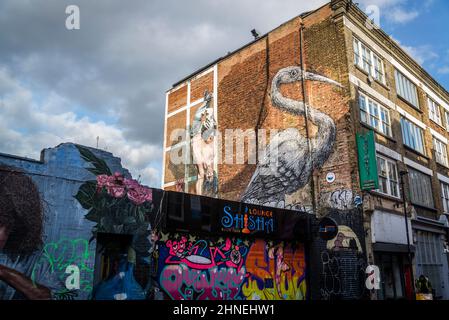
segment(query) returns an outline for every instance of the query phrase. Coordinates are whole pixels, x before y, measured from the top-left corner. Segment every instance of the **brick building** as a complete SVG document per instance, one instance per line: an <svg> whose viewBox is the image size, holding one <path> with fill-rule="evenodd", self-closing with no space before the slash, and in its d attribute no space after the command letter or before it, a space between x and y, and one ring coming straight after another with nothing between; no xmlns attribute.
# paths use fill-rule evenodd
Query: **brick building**
<svg viewBox="0 0 449 320"><path fill-rule="evenodd" d="M339 286L324 284L320 299L354 297L350 284L345 284L344 275L349 273L348 254L361 251L369 263L379 266L381 273L381 288L371 295L378 299L411 297L411 270L417 276L424 274L431 280L437 297L449 298L449 282L446 250L449 203L449 167L447 151L449 123L449 93L440 85L392 39L380 29L370 24L365 14L350 0L335 0L313 11L301 14L243 47L215 61L175 84L167 93L165 122L163 188L257 204L305 211L320 217L333 217L338 223L339 236L315 253L324 266L315 272L338 279ZM356 135L374 131L379 189L366 191L361 188ZM277 150L276 166L271 166L264 159ZM337 272L325 270L331 261L337 261ZM409 247L407 241L404 205L408 214ZM409 248L413 258L413 270L409 266ZM401 176L404 182L405 202L402 195Z"/></svg>

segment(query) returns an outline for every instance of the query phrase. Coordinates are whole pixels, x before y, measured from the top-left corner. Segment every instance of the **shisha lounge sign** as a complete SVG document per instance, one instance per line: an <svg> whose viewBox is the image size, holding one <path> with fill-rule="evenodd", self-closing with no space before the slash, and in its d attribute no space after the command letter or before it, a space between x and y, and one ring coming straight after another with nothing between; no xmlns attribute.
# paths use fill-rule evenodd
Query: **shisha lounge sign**
<svg viewBox="0 0 449 320"><path fill-rule="evenodd" d="M275 216L272 210L249 206L247 205L242 205L242 211L238 206L237 208L231 205L225 205L221 214L220 221L221 231L236 233L247 235L259 234L269 235L275 232Z"/></svg>

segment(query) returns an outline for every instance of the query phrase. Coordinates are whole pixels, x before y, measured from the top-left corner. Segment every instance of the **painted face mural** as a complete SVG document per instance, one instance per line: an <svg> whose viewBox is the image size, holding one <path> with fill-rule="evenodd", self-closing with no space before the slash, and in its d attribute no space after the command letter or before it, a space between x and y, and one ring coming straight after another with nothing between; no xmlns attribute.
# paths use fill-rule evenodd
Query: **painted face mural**
<svg viewBox="0 0 449 320"><path fill-rule="evenodd" d="M43 225L43 216L42 205L38 190L31 178L16 169L4 166L0 166L0 211L0 300L23 299L50 299L58 294L63 287L52 266L45 258L45 253L41 252Z"/></svg>
<svg viewBox="0 0 449 320"><path fill-rule="evenodd" d="M252 241L235 238L221 238L216 240L204 239L192 236L182 236L161 233L157 241L157 250L155 255L157 267L156 272L159 288L168 299L181 300L258 300L305 299L306 290L305 281L305 264L304 251L302 245L292 245L268 243L263 240Z"/></svg>

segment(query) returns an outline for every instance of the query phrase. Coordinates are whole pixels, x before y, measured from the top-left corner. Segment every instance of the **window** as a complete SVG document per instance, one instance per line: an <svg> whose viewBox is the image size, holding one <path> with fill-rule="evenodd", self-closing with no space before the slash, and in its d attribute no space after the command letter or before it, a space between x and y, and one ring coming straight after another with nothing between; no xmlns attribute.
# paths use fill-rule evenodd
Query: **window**
<svg viewBox="0 0 449 320"><path fill-rule="evenodd" d="M428 102L429 114L429 118L439 125L441 125L441 118L439 106L437 105L435 101L434 101L428 97Z"/></svg>
<svg viewBox="0 0 449 320"><path fill-rule="evenodd" d="M377 156L377 166L379 178L379 187L378 192L399 198L399 186L397 165L396 162L390 160L381 156Z"/></svg>
<svg viewBox="0 0 449 320"><path fill-rule="evenodd" d="M384 69L382 60L377 56L373 54L374 68L374 75L373 77L380 82L382 83L386 82L384 80Z"/></svg>
<svg viewBox="0 0 449 320"><path fill-rule="evenodd" d="M391 136L391 127L389 113L388 109L385 108L363 94L359 93L359 104L361 119L361 121L374 128L380 132L388 136Z"/></svg>
<svg viewBox="0 0 449 320"><path fill-rule="evenodd" d="M410 193L412 203L430 208L434 208L434 203L431 182L431 177L421 172L416 170L409 167L408 170L409 173Z"/></svg>
<svg viewBox="0 0 449 320"><path fill-rule="evenodd" d="M449 112L445 110L444 112L444 116L445 126L446 130L449 131Z"/></svg>
<svg viewBox="0 0 449 320"><path fill-rule="evenodd" d="M419 108L419 104L418 100L417 89L415 85L407 78L401 73L397 70L395 70L395 74L396 86L397 94L416 107Z"/></svg>
<svg viewBox="0 0 449 320"><path fill-rule="evenodd" d="M422 129L414 124L408 120L402 117L401 120L401 127L403 139L404 144L413 149L425 155L425 150L423 138L423 133Z"/></svg>
<svg viewBox="0 0 449 320"><path fill-rule="evenodd" d="M430 281L433 289L435 289L435 298L442 297L444 290L444 282L442 278L444 274L443 261L445 258L442 238L439 234L418 230L416 234L417 235L416 250L416 269L417 275L426 275Z"/></svg>
<svg viewBox="0 0 449 320"><path fill-rule="evenodd" d="M360 68L366 72L379 82L385 83L385 76L384 67L382 59L378 56L371 50L365 45L357 39L355 37L353 42L354 54L354 63Z"/></svg>
<svg viewBox="0 0 449 320"><path fill-rule="evenodd" d="M441 183L441 188L442 198L444 213L449 214L449 184L442 182Z"/></svg>
<svg viewBox="0 0 449 320"><path fill-rule="evenodd" d="M433 138L433 143L435 155L436 162L445 166L448 166L448 162L447 147L445 143L434 137Z"/></svg>

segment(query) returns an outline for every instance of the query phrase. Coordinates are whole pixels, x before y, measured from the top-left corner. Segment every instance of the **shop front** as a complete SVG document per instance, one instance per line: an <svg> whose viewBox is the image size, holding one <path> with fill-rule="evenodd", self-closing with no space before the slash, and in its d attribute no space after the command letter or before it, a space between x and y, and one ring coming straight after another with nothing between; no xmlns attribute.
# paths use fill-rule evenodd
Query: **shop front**
<svg viewBox="0 0 449 320"><path fill-rule="evenodd" d="M381 274L381 286L377 293L377 298L381 300L402 299L413 299L413 286L409 249L407 242L406 220L403 216L390 212L375 210L371 218L371 233L374 255L374 264L378 266ZM410 220L408 218L407 223L409 229L411 258L413 259L415 248L412 242L412 232Z"/></svg>
<svg viewBox="0 0 449 320"><path fill-rule="evenodd" d="M155 299L193 300L304 300L308 298L307 259L309 227L312 216L305 213L283 210L172 192L166 192L165 206L167 210L162 223L154 226L152 237L154 248L152 255L152 276L154 285Z"/></svg>

